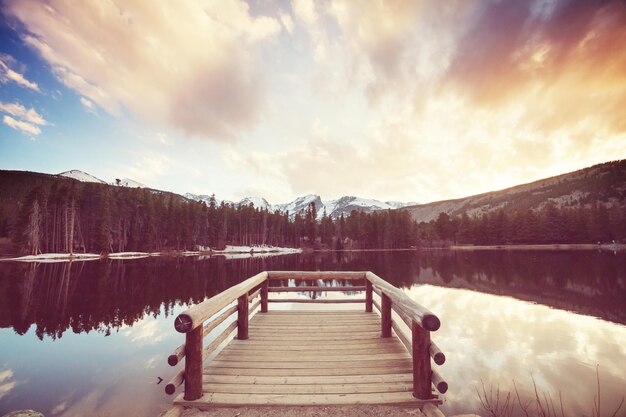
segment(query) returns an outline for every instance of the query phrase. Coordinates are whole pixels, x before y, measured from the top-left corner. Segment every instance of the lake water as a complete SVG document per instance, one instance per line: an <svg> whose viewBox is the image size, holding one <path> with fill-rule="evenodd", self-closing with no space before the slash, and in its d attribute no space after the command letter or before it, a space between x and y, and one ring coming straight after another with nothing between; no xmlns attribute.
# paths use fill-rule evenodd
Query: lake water
<svg viewBox="0 0 626 417"><path fill-rule="evenodd" d="M199 302L263 270L370 270L407 292L409 296L434 311L442 320L442 328L431 336L447 355L447 362L438 370L450 385L442 410L447 414L482 411L476 389L500 387L502 391L512 390L514 380L523 401L533 397L533 378L539 391L551 394L557 407L560 390L566 416L590 415L597 390L596 368L600 378L602 415L611 415L626 391L626 253L588 251L441 251L433 252L352 252L288 255L265 258L237 259L185 257L42 264L0 263L0 415L15 409L34 408L49 416L156 416L173 398L164 394L164 385L179 368L167 365L166 358L185 338L174 331L173 318L189 304ZM624 406L618 415L626 416Z"/></svg>

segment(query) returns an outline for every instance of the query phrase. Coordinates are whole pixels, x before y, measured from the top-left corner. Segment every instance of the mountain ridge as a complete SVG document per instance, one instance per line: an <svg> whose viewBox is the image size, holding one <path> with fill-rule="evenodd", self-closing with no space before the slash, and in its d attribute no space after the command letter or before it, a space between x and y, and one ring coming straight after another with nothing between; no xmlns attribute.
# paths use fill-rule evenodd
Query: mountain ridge
<svg viewBox="0 0 626 417"><path fill-rule="evenodd" d="M617 160L594 165L586 168L510 187L500 190L487 192L455 199L443 200L428 203L409 206L402 208L410 213L413 219L419 222L428 222L436 219L441 212L454 216L466 215L473 217L501 209L510 214L516 211L533 210L540 210L548 204L554 204L557 208L570 207L588 207L599 202L608 207L618 206L626 208L626 160Z"/></svg>

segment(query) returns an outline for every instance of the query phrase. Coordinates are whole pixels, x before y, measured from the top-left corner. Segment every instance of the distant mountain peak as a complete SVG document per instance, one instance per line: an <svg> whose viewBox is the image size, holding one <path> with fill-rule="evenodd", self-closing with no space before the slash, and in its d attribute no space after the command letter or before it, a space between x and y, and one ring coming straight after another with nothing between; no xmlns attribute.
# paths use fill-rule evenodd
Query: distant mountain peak
<svg viewBox="0 0 626 417"><path fill-rule="evenodd" d="M123 178L125 179L116 179L114 185L132 188L148 188L143 184L128 178Z"/></svg>
<svg viewBox="0 0 626 417"><path fill-rule="evenodd" d="M133 188L148 188L147 186L134 180L127 178L120 179L116 179L113 183L109 183L98 178L86 172L79 170L74 169L57 174L59 176L70 178L80 181L80 182L95 183L111 185Z"/></svg>
<svg viewBox="0 0 626 417"><path fill-rule="evenodd" d="M371 199L367 199L354 196L344 196L337 199L324 201L318 194L308 194L303 196L298 197L291 202L279 204L272 204L262 197L246 197L235 203L231 201L225 200L224 203L239 206L246 206L251 204L256 208L270 211L271 212L279 211L283 213L289 213L289 217L292 219L298 214L303 215L311 204L314 204L318 220L322 218L325 211L327 216L334 218L338 218L342 215L347 216L354 210L368 213L372 211L394 209L403 207L416 203L389 202L389 203ZM210 196L206 195L198 195L187 193L184 197L197 201L204 201L207 205L210 204ZM222 202L216 199L216 204L218 205Z"/></svg>
<svg viewBox="0 0 626 417"><path fill-rule="evenodd" d="M77 180L81 182L88 182L95 183L108 184L106 182L94 176L83 171L74 169L57 174L59 176L70 178Z"/></svg>

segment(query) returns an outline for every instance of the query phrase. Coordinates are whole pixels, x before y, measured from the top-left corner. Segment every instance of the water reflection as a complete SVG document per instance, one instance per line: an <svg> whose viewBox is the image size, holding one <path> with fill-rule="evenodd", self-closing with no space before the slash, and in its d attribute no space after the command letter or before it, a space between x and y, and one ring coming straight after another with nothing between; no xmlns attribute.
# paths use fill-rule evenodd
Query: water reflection
<svg viewBox="0 0 626 417"><path fill-rule="evenodd" d="M583 252L439 252L349 252L293 255L270 258L239 259L179 257L49 264L0 263L0 415L15 408L35 408L51 416L128 415L153 416L172 399L164 396L162 385L156 385L158 375L167 381L176 370L166 366L166 357L183 339L173 331L173 317L190 302L198 302L225 289L262 270L371 270L398 286L440 315L444 326L433 336L449 358L441 372L452 386L447 396L446 412L478 411L478 400L475 389L481 379L510 389L512 378L521 384L523 395L529 395L531 372L540 388L554 393L560 388L573 415L589 413L595 387L595 364L600 364L601 381L607 409L626 389L626 332L626 254ZM331 292L317 296L345 296Z"/></svg>

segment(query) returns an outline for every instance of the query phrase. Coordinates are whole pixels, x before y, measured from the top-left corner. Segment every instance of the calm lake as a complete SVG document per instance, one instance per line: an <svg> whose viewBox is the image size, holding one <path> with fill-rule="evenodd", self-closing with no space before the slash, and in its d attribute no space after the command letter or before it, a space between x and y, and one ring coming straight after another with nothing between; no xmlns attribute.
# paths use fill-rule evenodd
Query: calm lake
<svg viewBox="0 0 626 417"><path fill-rule="evenodd" d="M482 411L476 390L491 387L512 392L514 380L523 401L534 397L533 378L540 393L550 394L557 407L560 390L566 416L590 415L597 391L596 368L599 372L602 414L610 416L626 392L626 253L583 251L440 251L432 252L351 252L289 255L261 258L237 259L189 257L32 264L0 262L0 415L16 409L33 408L49 416L156 416L173 399L164 393L164 386L179 368L166 365L167 356L185 339L174 330L174 317L190 303L199 302L263 270L370 270L398 287L441 317L442 328L431 336L448 357L439 371L450 385L442 410L447 414ZM625 406L618 415L626 416Z"/></svg>

